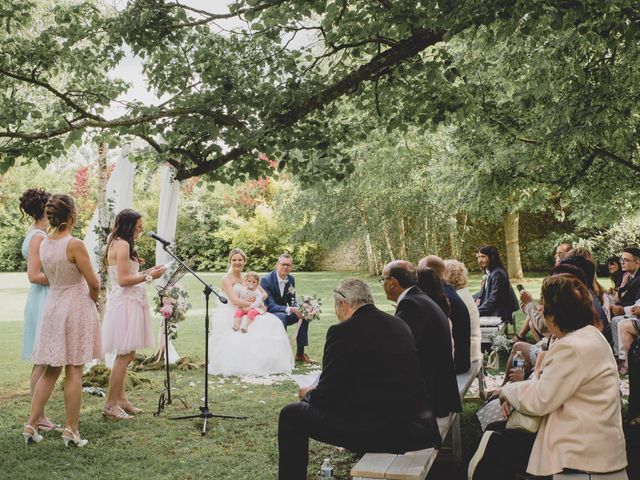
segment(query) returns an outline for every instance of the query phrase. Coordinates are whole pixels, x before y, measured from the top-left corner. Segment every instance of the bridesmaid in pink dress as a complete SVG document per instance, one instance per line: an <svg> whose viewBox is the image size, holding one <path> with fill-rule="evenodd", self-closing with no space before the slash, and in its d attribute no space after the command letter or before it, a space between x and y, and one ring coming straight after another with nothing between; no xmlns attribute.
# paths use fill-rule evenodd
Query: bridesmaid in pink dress
<svg viewBox="0 0 640 480"><path fill-rule="evenodd" d="M45 209L50 227L50 234L41 244L39 253L43 268L51 286L44 308L40 330L33 352L33 360L35 364L48 366L37 383L33 394L29 419L22 434L27 444L40 442L43 438L33 426L43 415L44 408L64 367L65 371L64 396L65 401L66 421L62 436L65 445L85 446L89 441L81 438L78 430L81 402L83 365L101 356L100 322L96 305L100 285L99 278L93 270L84 242L70 235L77 220L77 213L73 197L57 194L50 197Z"/></svg>
<svg viewBox="0 0 640 480"><path fill-rule="evenodd" d="M123 209L116 217L113 229L109 237L104 262L108 269L109 275L110 287L102 330L103 352L108 353L115 352L117 356L110 375L108 396L102 413L105 418L130 419L132 415L143 411L131 404L125 393L125 381L128 365L135 357L135 351L152 346L153 342L151 323L151 315L145 285L160 277L164 272L165 266L156 266L143 272L139 272L140 260L133 244L143 230L141 214L131 209Z"/></svg>

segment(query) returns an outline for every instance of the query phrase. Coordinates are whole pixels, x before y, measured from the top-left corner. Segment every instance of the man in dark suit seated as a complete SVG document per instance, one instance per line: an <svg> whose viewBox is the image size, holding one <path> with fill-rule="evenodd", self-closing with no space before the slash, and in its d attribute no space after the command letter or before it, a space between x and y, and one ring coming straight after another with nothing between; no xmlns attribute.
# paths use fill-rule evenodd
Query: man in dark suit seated
<svg viewBox="0 0 640 480"><path fill-rule="evenodd" d="M385 265L382 277L383 287L388 299L397 303L395 315L408 325L414 337L420 360L421 370L428 391L433 397L434 410L437 417L448 416L450 412L460 412L462 408L458 390L452 351L451 332L448 319L435 302L417 287L417 274L415 266L407 261L398 260Z"/></svg>
<svg viewBox="0 0 640 480"><path fill-rule="evenodd" d="M450 307L450 318L452 326L452 334L454 345L454 365L456 374L467 372L471 365L470 357L471 339L471 323L469 311L464 302L457 293L456 289L444 280L445 265L443 260L439 257L434 255L430 255L420 260L418 265L418 269L425 267L431 268L436 275L441 281L443 292L449 301Z"/></svg>
<svg viewBox="0 0 640 480"><path fill-rule="evenodd" d="M295 359L297 362L310 363L316 363L304 352L304 348L308 345L308 322L303 319L296 305L295 288L295 278L290 273L293 261L291 255L287 254L281 254L274 270L260 279L260 286L267 292L268 298L264 301L268 312L273 314L281 320L286 330L289 325L297 324L301 319L301 323L296 338L296 352Z"/></svg>
<svg viewBox="0 0 640 480"><path fill-rule="evenodd" d="M278 435L280 480L305 480L307 475L309 438L346 448L356 452L376 452L401 453L441 445L441 439L425 386L420 374L420 364L411 331L401 320L377 309L373 304L373 298L368 284L358 279L346 279L341 281L333 292L336 315L340 322L328 329L324 351L322 372L316 388L300 390L302 401L286 405L280 413Z"/></svg>

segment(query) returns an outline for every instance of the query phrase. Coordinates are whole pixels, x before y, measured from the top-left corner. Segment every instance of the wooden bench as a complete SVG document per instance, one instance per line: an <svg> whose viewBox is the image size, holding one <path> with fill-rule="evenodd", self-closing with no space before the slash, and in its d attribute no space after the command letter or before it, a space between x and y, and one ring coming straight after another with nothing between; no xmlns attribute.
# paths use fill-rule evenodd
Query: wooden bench
<svg viewBox="0 0 640 480"><path fill-rule="evenodd" d="M353 480L388 479L393 480L424 480L436 458L438 451L435 447L422 450L410 452L401 455L378 453L369 453L364 455L351 470ZM443 440L451 433L452 453L454 458L459 461L461 454L460 419L458 413L452 413L447 417L437 419L440 434ZM473 362L469 371L457 376L458 388L461 400L474 381L478 377L480 391L484 394L484 379L481 362Z"/></svg>

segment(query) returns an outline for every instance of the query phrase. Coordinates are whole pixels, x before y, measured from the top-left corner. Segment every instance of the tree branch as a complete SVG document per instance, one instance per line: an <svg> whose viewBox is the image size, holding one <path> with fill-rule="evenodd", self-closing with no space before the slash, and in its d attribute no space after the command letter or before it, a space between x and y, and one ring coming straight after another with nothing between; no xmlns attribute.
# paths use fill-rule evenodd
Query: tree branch
<svg viewBox="0 0 640 480"><path fill-rule="evenodd" d="M216 14L185 5L177 2L165 5L169 8L181 8L184 10L202 15L204 18L200 20L171 25L169 29L180 28L186 28L203 25L218 20L233 18L249 12L259 12L268 8L283 4L287 0L275 0L270 2L268 1L257 6L240 9L236 11L223 14Z"/></svg>
<svg viewBox="0 0 640 480"><path fill-rule="evenodd" d="M640 173L640 166L627 159L596 145L591 147L594 153L598 155L606 157L628 168L637 173Z"/></svg>
<svg viewBox="0 0 640 480"><path fill-rule="evenodd" d="M241 128L245 125L239 120L233 117L210 110L204 107L193 109L184 108L168 110L161 110L153 114L147 114L136 117L121 117L110 121L101 119L96 120L92 119L85 119L76 123L71 123L67 122L67 126L40 132L34 132L30 133L9 131L0 131L0 138L15 138L29 141L49 139L68 133L75 130L82 130L92 128L108 129L122 127L131 127L165 118L171 118L196 114L214 119L217 125L230 126Z"/></svg>
<svg viewBox="0 0 640 480"><path fill-rule="evenodd" d="M179 180L184 180L191 177L201 175L215 170L232 161L233 161L250 152L243 147L237 147L224 154L219 156L212 160L207 161L190 169L179 169L175 179Z"/></svg>
<svg viewBox="0 0 640 480"><path fill-rule="evenodd" d="M68 96L59 91L47 82L37 79L35 73L35 68L31 75L32 76L23 75L2 69L0 69L0 74L17 80L35 85L45 89L60 99L76 111L81 114L83 118L89 118L98 121L103 119L99 115L92 114L75 102Z"/></svg>
<svg viewBox="0 0 640 480"><path fill-rule="evenodd" d="M380 73L416 55L428 47L442 40L444 32L434 32L426 30L418 30L411 36L372 58L369 62L361 66L332 85L315 95L311 96L299 105L293 107L288 111L275 117L275 127L279 128L291 126L297 121L303 118L311 112L322 108L343 95L355 89L359 84L376 79Z"/></svg>

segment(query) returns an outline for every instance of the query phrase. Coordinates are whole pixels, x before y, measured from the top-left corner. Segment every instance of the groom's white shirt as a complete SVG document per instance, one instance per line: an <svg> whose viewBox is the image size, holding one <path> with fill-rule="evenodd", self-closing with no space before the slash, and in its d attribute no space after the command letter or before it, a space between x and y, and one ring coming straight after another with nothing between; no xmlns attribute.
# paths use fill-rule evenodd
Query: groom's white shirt
<svg viewBox="0 0 640 480"><path fill-rule="evenodd" d="M276 274L278 281L281 297L284 297L284 291L286 283L288 279L288 277L284 279L282 279L276 272Z"/></svg>
<svg viewBox="0 0 640 480"><path fill-rule="evenodd" d="M282 298L284 298L284 294L285 286L288 280L288 276L284 279L281 278L276 271L276 276L278 281L280 293ZM287 306L285 312L286 316L290 314L290 308L291 307Z"/></svg>

